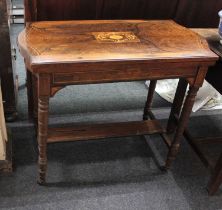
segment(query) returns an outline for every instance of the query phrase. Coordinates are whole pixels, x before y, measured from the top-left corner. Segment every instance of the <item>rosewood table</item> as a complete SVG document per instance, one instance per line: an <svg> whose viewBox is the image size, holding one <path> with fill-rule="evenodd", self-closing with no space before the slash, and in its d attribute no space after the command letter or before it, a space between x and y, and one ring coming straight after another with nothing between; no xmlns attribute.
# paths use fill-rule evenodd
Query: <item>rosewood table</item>
<svg viewBox="0 0 222 210"><path fill-rule="evenodd" d="M160 133L167 144L169 149L165 167L169 168L179 149L180 141L187 124L197 91L202 84L206 74L209 65L213 65L218 58L214 53L209 50L207 43L204 39L195 33L171 21L116 20L116 21L100 20L102 21L58 21L38 22L28 23L25 28L20 34L18 38L18 44L20 51L24 58L27 69L32 75L32 87L28 88L29 95L33 95L33 100L29 100L29 105L31 112L38 113L37 117L37 121L39 153L39 176L38 183L41 184L45 183L47 163L47 143L106 138L107 137L114 137ZM189 84L190 88L180 115L178 121L178 125L172 140L166 131L155 118L150 109L152 94L148 94L148 98L144 111L144 120L137 122L130 122L90 125L60 128L48 128L48 121L49 99L59 90L68 85L129 81L166 79L168 78L180 78L179 86L183 86L186 80ZM180 100L180 95L176 95L172 109L171 114L180 109L182 105L175 102ZM170 117L168 124L172 124Z"/></svg>

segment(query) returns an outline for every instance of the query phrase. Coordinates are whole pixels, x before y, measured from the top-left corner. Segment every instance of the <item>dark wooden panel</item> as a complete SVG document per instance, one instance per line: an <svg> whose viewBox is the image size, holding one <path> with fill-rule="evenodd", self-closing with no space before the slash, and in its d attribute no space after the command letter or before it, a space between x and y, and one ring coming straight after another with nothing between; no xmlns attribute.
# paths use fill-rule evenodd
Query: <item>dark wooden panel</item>
<svg viewBox="0 0 222 210"><path fill-rule="evenodd" d="M27 22L36 21L37 19L37 0L24 0L25 16L25 22Z"/></svg>
<svg viewBox="0 0 222 210"><path fill-rule="evenodd" d="M6 0L2 0L4 1L0 1L0 53L0 72L2 91L3 97L3 101L5 101L4 105L5 113L10 116L9 120L16 112L16 106L15 85L14 74L12 66L11 49L10 38L9 33L8 20L7 7ZM7 120L8 116L6 116Z"/></svg>
<svg viewBox="0 0 222 210"><path fill-rule="evenodd" d="M219 21L218 12L222 7L222 0L212 0L214 1L206 0L154 0L108 0L58 0L25 0L26 14L26 21L35 20L61 20L84 19L175 19L179 23L188 27L217 27Z"/></svg>
<svg viewBox="0 0 222 210"><path fill-rule="evenodd" d="M176 8L178 0L154 0L156 1L150 0L104 0L103 13L103 14L102 18L107 19L139 19L173 19L174 16L176 11Z"/></svg>
<svg viewBox="0 0 222 210"><path fill-rule="evenodd" d="M31 0L25 0L26 14L26 21L35 20L63 20L86 19L173 19L175 13L178 0L119 0L68 0L64 1L62 0Z"/></svg>
<svg viewBox="0 0 222 210"><path fill-rule="evenodd" d="M219 22L218 12L222 7L222 0L179 0L178 8L176 13L175 20L179 23L187 27L217 27Z"/></svg>
<svg viewBox="0 0 222 210"><path fill-rule="evenodd" d="M143 18L150 19L173 19L175 15L177 7L178 1L180 0L158 0L152 1L154 0L148 0L150 1L146 1L146 6L144 11Z"/></svg>
<svg viewBox="0 0 222 210"><path fill-rule="evenodd" d="M157 120L148 120L150 121L130 122L115 123L103 124L85 125L81 125L75 126L71 128L70 127L60 128L53 128L49 129L47 141L48 143L66 141L74 141L81 140L98 139L112 137L120 137L125 136L140 135L151 134L160 133L164 132L161 126Z"/></svg>
<svg viewBox="0 0 222 210"><path fill-rule="evenodd" d="M96 19L98 15L97 10L97 6L101 5L102 7L102 1L100 0L64 0L66 1L58 0L46 0L48 1L43 0L39 0L37 3L37 20L62 20L83 19Z"/></svg>
<svg viewBox="0 0 222 210"><path fill-rule="evenodd" d="M146 5L146 0L129 0L131 1L126 0L122 0L121 11L122 12L120 12L123 19L139 19L139 18L143 19L143 15Z"/></svg>
<svg viewBox="0 0 222 210"><path fill-rule="evenodd" d="M122 16L121 13L122 0L104 0L103 2L102 17L105 19L121 19Z"/></svg>

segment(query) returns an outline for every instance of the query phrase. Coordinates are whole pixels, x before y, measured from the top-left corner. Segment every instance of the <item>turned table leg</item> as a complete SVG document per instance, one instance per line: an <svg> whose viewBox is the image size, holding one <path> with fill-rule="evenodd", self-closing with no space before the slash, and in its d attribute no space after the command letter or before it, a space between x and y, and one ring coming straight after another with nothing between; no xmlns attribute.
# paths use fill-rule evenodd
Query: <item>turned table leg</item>
<svg viewBox="0 0 222 210"><path fill-rule="evenodd" d="M49 104L50 90L50 77L47 75L39 75L38 80L38 140L39 156L38 160L39 170L39 174L38 183L40 184L44 184L46 179L47 161L47 145L48 125Z"/></svg>
<svg viewBox="0 0 222 210"><path fill-rule="evenodd" d="M175 159L178 152L179 151L180 141L182 139L183 135L183 133L187 125L192 109L195 99L195 97L199 89L199 86L190 86L187 97L186 98L179 120L177 129L169 151L168 154L165 167L168 169L173 161Z"/></svg>
<svg viewBox="0 0 222 210"><path fill-rule="evenodd" d="M144 110L143 119L144 120L148 120L149 112L151 108L153 100L153 98L157 82L157 80L151 80L150 83L148 93L147 99Z"/></svg>
<svg viewBox="0 0 222 210"><path fill-rule="evenodd" d="M210 195L214 195L219 188L222 183L222 154L221 154L216 164L216 166L210 181L207 188Z"/></svg>
<svg viewBox="0 0 222 210"><path fill-rule="evenodd" d="M167 133L169 134L174 132L176 127L175 119L175 115L177 115L179 117L183 103L184 98L186 91L188 83L184 78L181 78L179 81L178 85L174 99L172 107L167 126Z"/></svg>

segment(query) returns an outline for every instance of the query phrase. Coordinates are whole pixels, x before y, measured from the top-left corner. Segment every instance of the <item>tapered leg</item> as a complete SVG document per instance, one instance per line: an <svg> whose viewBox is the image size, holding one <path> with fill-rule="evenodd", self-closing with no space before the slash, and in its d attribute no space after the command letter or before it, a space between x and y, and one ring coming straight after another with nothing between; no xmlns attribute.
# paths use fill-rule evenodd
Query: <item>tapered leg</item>
<svg viewBox="0 0 222 210"><path fill-rule="evenodd" d="M177 115L179 116L180 114L183 103L184 98L186 91L188 83L187 82L184 78L181 78L179 81L178 85L174 99L169 118L167 126L167 133L169 134L174 132L176 127L174 116Z"/></svg>
<svg viewBox="0 0 222 210"><path fill-rule="evenodd" d="M210 181L207 188L208 188L208 191L210 195L214 195L219 188L222 183L222 154L221 154L219 159L218 160L214 171Z"/></svg>
<svg viewBox="0 0 222 210"><path fill-rule="evenodd" d="M169 151L168 154L165 167L168 169L173 161L175 159L178 152L179 151L180 141L182 139L183 133L186 127L190 116L197 92L199 89L199 87L193 86L191 86L189 90L182 110L181 115L179 119L178 126L175 133L174 138Z"/></svg>
<svg viewBox="0 0 222 210"><path fill-rule="evenodd" d="M38 82L38 140L39 156L38 160L39 168L39 174L38 183L40 184L44 184L46 179L47 161L47 145L48 125L49 104L50 90L50 77L47 75L39 75Z"/></svg>
<svg viewBox="0 0 222 210"><path fill-rule="evenodd" d="M147 99L144 110L143 120L148 120L148 114L150 110L152 105L153 99L154 94L157 82L157 80L151 80L150 83L148 94Z"/></svg>

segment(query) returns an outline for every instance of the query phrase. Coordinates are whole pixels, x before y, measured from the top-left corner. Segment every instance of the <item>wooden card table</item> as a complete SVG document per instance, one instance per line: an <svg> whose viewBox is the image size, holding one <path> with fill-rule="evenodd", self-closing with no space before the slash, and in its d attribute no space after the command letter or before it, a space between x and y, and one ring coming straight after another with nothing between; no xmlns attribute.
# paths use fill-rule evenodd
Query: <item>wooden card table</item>
<svg viewBox="0 0 222 210"><path fill-rule="evenodd" d="M38 181L41 185L45 182L47 161L47 143L106 138L109 137L114 137L160 133L163 138L169 147L169 151L166 163L167 169L175 158L179 148L181 138L188 121L197 91L202 84L206 74L209 65L213 65L218 58L214 53L210 51L206 41L195 33L171 21L118 20L114 21L100 20L102 21L65 21L35 22L27 24L25 29L21 32L18 38L18 43L20 51L24 58L27 69L32 75L32 87L29 87L29 95L35 96L29 100L30 107L38 112L39 177ZM152 94L148 94L148 98L144 112L144 120L137 122L112 123L60 128L48 128L48 121L49 99L59 90L68 85L117 82L123 81L150 80L166 79L168 78L181 78L178 86L183 86L188 82L190 86L189 92L179 118L178 125L174 136L171 140L166 131L155 118L150 110L151 104ZM176 95L172 109L171 114L175 112L181 108L182 103L177 103L182 96ZM38 104L34 99L38 98ZM169 126L171 123L171 119L169 119ZM150 118L148 121L148 114Z"/></svg>

